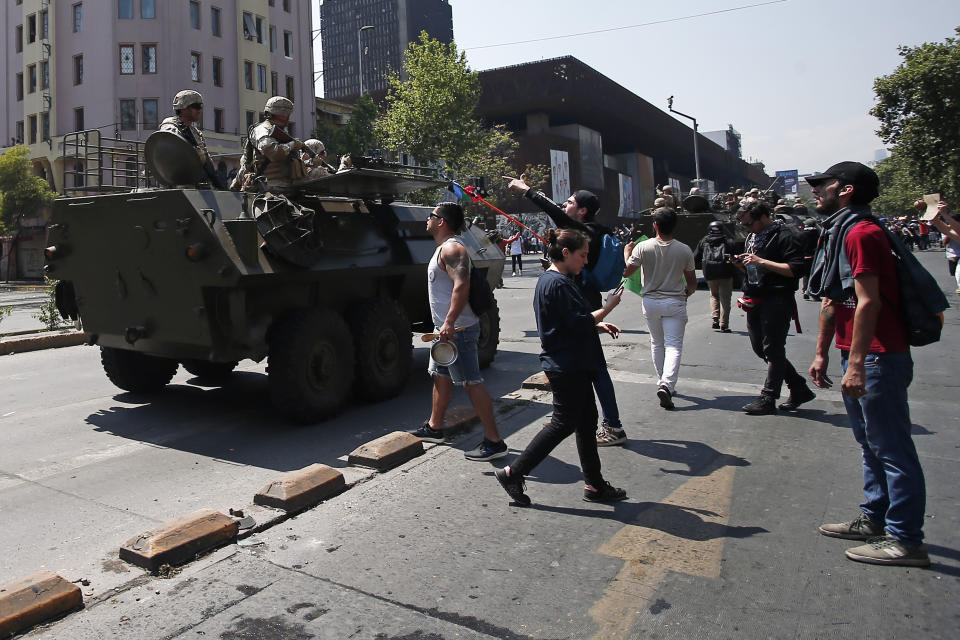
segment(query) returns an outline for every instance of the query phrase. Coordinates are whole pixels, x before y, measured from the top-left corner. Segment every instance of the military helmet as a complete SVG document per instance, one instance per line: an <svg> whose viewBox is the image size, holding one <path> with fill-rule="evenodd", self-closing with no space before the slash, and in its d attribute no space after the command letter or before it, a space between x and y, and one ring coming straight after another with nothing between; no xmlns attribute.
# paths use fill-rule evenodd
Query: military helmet
<svg viewBox="0 0 960 640"><path fill-rule="evenodd" d="M304 141L304 145L309 149L315 153L320 154L321 152L325 152L325 146L320 140L311 138Z"/></svg>
<svg viewBox="0 0 960 640"><path fill-rule="evenodd" d="M176 111L187 107L193 104L203 104L203 98L199 92L192 90L184 90L179 92L174 96L173 103L173 109Z"/></svg>
<svg viewBox="0 0 960 640"><path fill-rule="evenodd" d="M712 235L719 235L723 234L723 230L722 223L716 220L709 223L708 228L708 233Z"/></svg>
<svg viewBox="0 0 960 640"><path fill-rule="evenodd" d="M286 98L281 96L273 96L267 100L264 108L264 112L271 115L289 116L292 112L294 108L293 102Z"/></svg>

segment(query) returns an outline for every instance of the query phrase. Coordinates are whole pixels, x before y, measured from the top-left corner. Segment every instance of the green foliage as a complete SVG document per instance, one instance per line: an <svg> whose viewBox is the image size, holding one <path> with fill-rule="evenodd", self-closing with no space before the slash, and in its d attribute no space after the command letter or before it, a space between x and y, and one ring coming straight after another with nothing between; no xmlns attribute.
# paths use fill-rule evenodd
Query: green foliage
<svg viewBox="0 0 960 640"><path fill-rule="evenodd" d="M328 161L334 164L334 157L349 153L353 155L364 155L379 145L374 129L374 123L378 116L377 108L370 95L363 95L356 102L351 113L350 119L347 124L341 127L326 125L322 125L314 131L313 136L323 141L328 151Z"/></svg>
<svg viewBox="0 0 960 640"><path fill-rule="evenodd" d="M922 194L936 192L936 190L927 190L923 185L923 181L918 179L912 174L909 160L896 148L890 156L877 164L875 168L880 181L880 188L879 195L871 204L873 211L886 216L899 216L909 213L913 213L912 205Z"/></svg>
<svg viewBox="0 0 960 640"><path fill-rule="evenodd" d="M68 321L61 317L56 307L55 298L55 288L58 280L50 279L44 276L45 284L48 288L48 296L46 301L42 303L37 313L31 316L43 323L48 330L53 330L69 325Z"/></svg>
<svg viewBox="0 0 960 640"><path fill-rule="evenodd" d="M887 184L910 190L910 197L900 193L892 199L901 204L911 202L924 193L943 193L946 199L956 199L960 188L960 39L951 37L940 43L928 43L915 47L900 46L899 53L903 61L892 74L875 79L874 86L877 102L870 113L880 120L881 126L877 133L887 144L894 145L893 152L896 160L884 160ZM960 26L955 31L960 35Z"/></svg>
<svg viewBox="0 0 960 640"><path fill-rule="evenodd" d="M12 230L16 227L21 216L30 216L41 207L50 203L57 195L43 178L29 174L29 149L23 145L17 145L0 155L0 233Z"/></svg>

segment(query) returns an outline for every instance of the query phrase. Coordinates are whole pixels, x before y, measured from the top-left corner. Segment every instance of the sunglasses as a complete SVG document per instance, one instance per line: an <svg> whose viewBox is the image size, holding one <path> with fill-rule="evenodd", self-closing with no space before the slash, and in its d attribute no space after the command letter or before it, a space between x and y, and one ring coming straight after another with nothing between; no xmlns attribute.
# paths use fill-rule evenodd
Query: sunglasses
<svg viewBox="0 0 960 640"><path fill-rule="evenodd" d="M188 108L195 109L203 109L203 105L200 103L195 103L190 105L189 104Z"/></svg>
<svg viewBox="0 0 960 640"><path fill-rule="evenodd" d="M444 220L444 219L441 215L430 212L432 213L428 214L428 218L435 218L440 220Z"/></svg>

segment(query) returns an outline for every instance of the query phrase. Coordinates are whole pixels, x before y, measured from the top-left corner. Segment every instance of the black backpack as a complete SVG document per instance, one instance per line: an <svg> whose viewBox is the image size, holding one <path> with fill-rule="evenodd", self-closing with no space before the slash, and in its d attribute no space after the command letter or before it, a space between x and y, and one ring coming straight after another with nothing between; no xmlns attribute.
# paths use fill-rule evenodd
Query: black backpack
<svg viewBox="0 0 960 640"><path fill-rule="evenodd" d="M713 243L705 241L702 246L702 270L705 279L715 279L728 277L732 275L726 250L727 241Z"/></svg>
<svg viewBox="0 0 960 640"><path fill-rule="evenodd" d="M471 263L470 276L470 285L469 289L468 302L471 308L478 317L484 314L493 306L494 298L493 292L486 277L487 268L474 268Z"/></svg>

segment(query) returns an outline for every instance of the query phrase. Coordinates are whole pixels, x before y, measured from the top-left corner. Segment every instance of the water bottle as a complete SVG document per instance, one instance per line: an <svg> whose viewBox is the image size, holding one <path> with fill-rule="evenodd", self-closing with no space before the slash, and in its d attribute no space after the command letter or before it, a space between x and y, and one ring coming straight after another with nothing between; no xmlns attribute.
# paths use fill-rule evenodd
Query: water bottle
<svg viewBox="0 0 960 640"><path fill-rule="evenodd" d="M759 272L757 266L753 264L746 265L747 282L752 285L755 285L759 283Z"/></svg>

